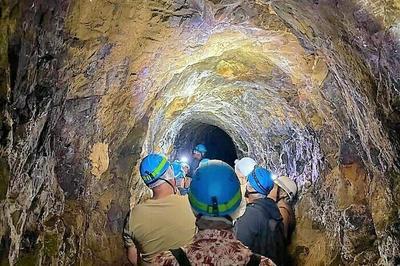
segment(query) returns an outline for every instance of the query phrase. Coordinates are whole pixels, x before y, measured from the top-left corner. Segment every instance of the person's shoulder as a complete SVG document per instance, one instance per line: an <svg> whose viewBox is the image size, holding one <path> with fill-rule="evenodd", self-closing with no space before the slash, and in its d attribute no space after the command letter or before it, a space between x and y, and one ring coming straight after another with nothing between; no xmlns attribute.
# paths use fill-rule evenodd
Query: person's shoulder
<svg viewBox="0 0 400 266"><path fill-rule="evenodd" d="M136 205L132 208L131 208L130 212L130 216L133 217L137 217L138 215L142 215L145 210L146 209L148 204L148 200L145 201L140 203Z"/></svg>
<svg viewBox="0 0 400 266"><path fill-rule="evenodd" d="M263 214L252 204L248 204L242 216L239 217L236 221L234 226L236 231L244 228L252 230L252 231L257 229L255 228L258 228L259 224L263 222L264 221L263 216Z"/></svg>
<svg viewBox="0 0 400 266"><path fill-rule="evenodd" d="M189 200L188 195L182 195L174 194L176 195L172 195L171 198L174 201L180 204L189 204Z"/></svg>
<svg viewBox="0 0 400 266"><path fill-rule="evenodd" d="M243 215L244 216L249 216L253 217L256 216L256 215L261 213L261 211L259 207L257 207L256 203L249 203L251 204L247 204L246 207L245 211Z"/></svg>

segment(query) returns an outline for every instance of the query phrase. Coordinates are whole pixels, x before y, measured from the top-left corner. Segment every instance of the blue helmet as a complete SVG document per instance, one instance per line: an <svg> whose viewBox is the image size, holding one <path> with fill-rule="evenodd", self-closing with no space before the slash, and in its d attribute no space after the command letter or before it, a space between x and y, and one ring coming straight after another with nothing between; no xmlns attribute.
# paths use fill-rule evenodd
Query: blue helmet
<svg viewBox="0 0 400 266"><path fill-rule="evenodd" d="M203 144L199 144L195 146L194 151L196 151L204 155L207 151L207 149L205 145Z"/></svg>
<svg viewBox="0 0 400 266"><path fill-rule="evenodd" d="M189 199L192 209L198 214L206 216L220 217L232 214L239 206L242 199L239 181L233 169L227 164L221 161L215 160L209 160L207 163L199 167L192 178L189 194Z"/></svg>
<svg viewBox="0 0 400 266"><path fill-rule="evenodd" d="M170 164L165 156L158 154L148 154L142 161L140 165L140 174L142 178L147 186L152 187L152 183L153 184L163 176L170 166Z"/></svg>
<svg viewBox="0 0 400 266"><path fill-rule="evenodd" d="M259 193L267 196L272 189L274 185L274 182L272 177L272 173L268 170L264 168L256 166L252 172L247 176L248 181L253 188Z"/></svg>
<svg viewBox="0 0 400 266"><path fill-rule="evenodd" d="M172 167L174 174L175 179L181 179L185 177L185 173L183 169L182 164L180 161L175 161L172 163Z"/></svg>

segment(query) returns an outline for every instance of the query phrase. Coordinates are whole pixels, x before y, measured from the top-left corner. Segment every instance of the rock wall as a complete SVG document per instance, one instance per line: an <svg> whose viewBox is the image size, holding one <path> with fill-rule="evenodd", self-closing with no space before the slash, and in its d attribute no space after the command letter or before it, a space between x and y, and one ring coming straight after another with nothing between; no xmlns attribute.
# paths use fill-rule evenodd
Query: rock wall
<svg viewBox="0 0 400 266"><path fill-rule="evenodd" d="M0 211L0 259L15 264L55 264L110 265L126 263L121 238L123 219L130 207L149 195L137 174L137 161L149 151L163 152L173 157L180 147L175 142L191 143L188 128L203 124L218 126L232 138L239 155L253 156L279 174L285 174L296 180L300 187L297 215L297 228L290 250L296 264L372 264L395 265L400 261L399 195L399 82L400 4L396 1L185 1L18 1L6 0L1 3L0 76Z"/></svg>

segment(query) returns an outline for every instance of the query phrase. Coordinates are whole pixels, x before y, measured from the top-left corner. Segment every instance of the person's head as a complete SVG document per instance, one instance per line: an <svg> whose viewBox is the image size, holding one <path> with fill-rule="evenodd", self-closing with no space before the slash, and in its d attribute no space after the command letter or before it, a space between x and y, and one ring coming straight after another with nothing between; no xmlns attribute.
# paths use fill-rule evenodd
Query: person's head
<svg viewBox="0 0 400 266"><path fill-rule="evenodd" d="M176 182L176 186L179 187L183 187L183 183L185 175L186 175L184 170L180 161L175 161L172 163L172 167L174 175Z"/></svg>
<svg viewBox="0 0 400 266"><path fill-rule="evenodd" d="M190 167L188 163L184 162L181 162L182 167L185 173L185 177L186 176L188 175L190 171Z"/></svg>
<svg viewBox="0 0 400 266"><path fill-rule="evenodd" d="M257 164L252 158L248 157L245 157L239 160L235 160L235 172L240 179L245 180L248 175L252 172L254 168Z"/></svg>
<svg viewBox="0 0 400 266"><path fill-rule="evenodd" d="M197 144L193 150L193 158L200 161L205 155L207 151L206 146L203 144L198 144L198 146Z"/></svg>
<svg viewBox="0 0 400 266"><path fill-rule="evenodd" d="M297 194L297 185L295 181L286 176L277 176L274 178L274 183L284 191L289 197L289 201L293 201Z"/></svg>
<svg viewBox="0 0 400 266"><path fill-rule="evenodd" d="M233 169L227 164L218 160L209 160L208 162L198 168L192 179L189 195L189 199L192 209L198 220L203 219L207 220L207 226L211 226L210 223L222 220L230 225L240 204L242 199L239 181Z"/></svg>
<svg viewBox="0 0 400 266"><path fill-rule="evenodd" d="M237 176L238 176L240 180L246 180L246 178L251 172L257 164L252 158L248 157L243 157L243 158L239 160L235 160L235 172Z"/></svg>
<svg viewBox="0 0 400 266"><path fill-rule="evenodd" d="M140 174L143 180L148 187L153 190L154 194L160 193L167 194L170 192L175 193L175 183L173 171L166 157L160 154L148 154L142 161L140 165Z"/></svg>
<svg viewBox="0 0 400 266"><path fill-rule="evenodd" d="M268 170L264 168L256 166L254 169L247 177L248 180L246 190L246 195L244 195L250 199L261 198L265 198L270 192L273 189L274 185L273 177L272 173Z"/></svg>

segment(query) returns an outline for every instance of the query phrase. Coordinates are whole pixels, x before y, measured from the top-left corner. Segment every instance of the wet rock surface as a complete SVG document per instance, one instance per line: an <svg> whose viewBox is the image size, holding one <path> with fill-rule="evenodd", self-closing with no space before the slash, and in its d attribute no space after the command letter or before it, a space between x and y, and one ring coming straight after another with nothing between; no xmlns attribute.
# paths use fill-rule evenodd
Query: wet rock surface
<svg viewBox="0 0 400 266"><path fill-rule="evenodd" d="M147 197L149 193L137 175L137 161L149 151L164 152L172 159L183 149L176 142L194 145L189 129L202 125L218 126L232 138L238 156L253 156L279 174L285 174L297 181L300 189L299 200L296 206L297 226L290 249L294 264L304 265L327 264L335 265L374 264L395 265L399 263L400 230L399 131L400 7L397 1L121 1L6 1L1 2L0 83L0 260L15 264L113 265L126 263L121 237L124 217L131 206ZM198 131L195 139L203 138Z"/></svg>

